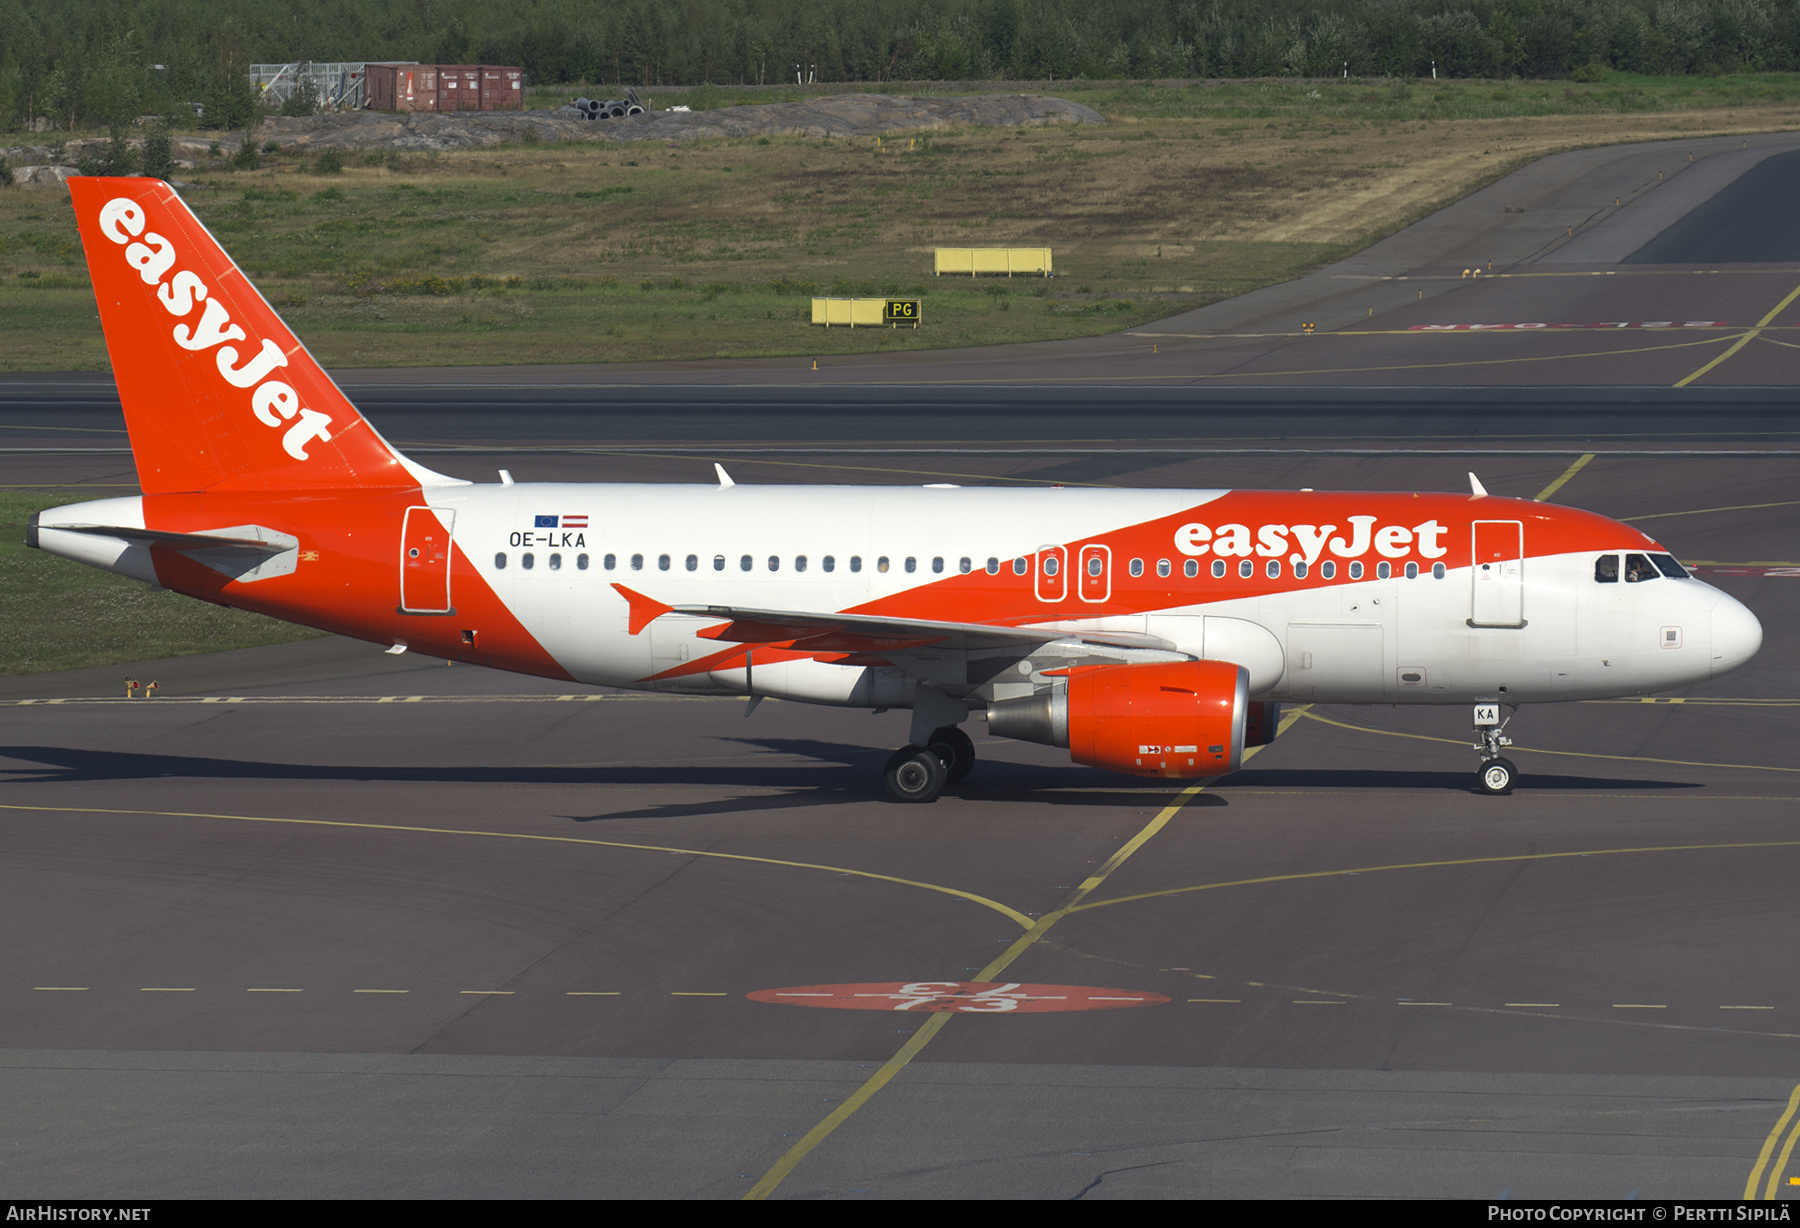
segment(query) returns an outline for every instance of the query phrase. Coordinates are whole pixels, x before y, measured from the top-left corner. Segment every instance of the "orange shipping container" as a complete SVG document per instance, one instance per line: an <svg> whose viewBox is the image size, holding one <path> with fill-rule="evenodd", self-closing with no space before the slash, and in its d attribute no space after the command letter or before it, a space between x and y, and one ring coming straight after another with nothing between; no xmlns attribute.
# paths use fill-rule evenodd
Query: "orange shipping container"
<svg viewBox="0 0 1800 1228"><path fill-rule="evenodd" d="M370 64L366 67L368 108L385 111L415 111L524 110L523 72L520 68L497 66Z"/></svg>
<svg viewBox="0 0 1800 1228"><path fill-rule="evenodd" d="M524 110L523 72L520 68L489 66L484 66L481 75L481 109L486 110Z"/></svg>
<svg viewBox="0 0 1800 1228"><path fill-rule="evenodd" d="M438 107L438 70L437 66L396 64L370 64L366 66L368 109L387 111L436 111Z"/></svg>

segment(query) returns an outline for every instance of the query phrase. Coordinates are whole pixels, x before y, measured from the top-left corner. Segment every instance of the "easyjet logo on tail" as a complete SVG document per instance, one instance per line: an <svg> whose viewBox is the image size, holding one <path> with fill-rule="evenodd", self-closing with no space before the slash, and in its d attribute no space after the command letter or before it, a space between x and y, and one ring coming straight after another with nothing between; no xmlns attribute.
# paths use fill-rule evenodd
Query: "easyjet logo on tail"
<svg viewBox="0 0 1800 1228"><path fill-rule="evenodd" d="M247 335L218 300L209 298L209 287L193 272L183 269L164 282L179 258L173 243L155 232L146 232L146 213L136 200L118 196L101 207L98 226L107 239L125 249L124 258L145 284L156 287L158 301L175 318L186 320L204 303L198 322L174 324L171 336L184 349L195 352L216 348L216 364L220 377L236 389L249 390L248 407L260 422L273 430L287 426L282 436L283 449L296 460L308 461L307 445L314 441L330 441L331 416L302 406L298 392L288 383L269 377L289 361L276 342L264 338L258 351L246 359L234 342L247 341Z"/></svg>

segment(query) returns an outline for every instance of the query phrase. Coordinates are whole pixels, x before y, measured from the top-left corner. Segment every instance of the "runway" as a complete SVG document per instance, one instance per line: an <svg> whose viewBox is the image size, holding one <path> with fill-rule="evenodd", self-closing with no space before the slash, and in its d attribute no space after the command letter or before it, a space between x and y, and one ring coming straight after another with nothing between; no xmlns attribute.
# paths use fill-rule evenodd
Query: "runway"
<svg viewBox="0 0 1800 1228"><path fill-rule="evenodd" d="M477 479L707 481L718 458L742 481L1464 489L1471 468L1494 494L1552 498L1636 523L1759 615L1766 643L1750 669L1660 700L1529 707L1512 727L1523 782L1510 798L1476 797L1464 709L1307 708L1238 775L1191 791L1081 769L1050 748L981 738L975 773L930 807L880 802L877 775L904 717L591 691L333 641L1 680L0 1081L12 1098L0 1175L13 1197L1128 1197L1793 1198L1800 1032L1794 712L1800 707L1800 469L1782 369L1730 385L1762 334L1687 387L1232 392L974 384L963 367L944 389L781 386L752 367L728 379L507 382L501 421L469 390L398 376L352 385L379 428L441 470ZM74 379L6 383L0 485L123 493L135 482L103 385ZM913 984L1020 985L1009 1008L925 1014ZM1258 352L1269 368L1298 346L1411 346L1394 332L1371 338L1294 337ZM1720 276L1708 285L1758 288L1717 309L1753 322L1778 283ZM1563 337L1425 338L1541 354ZM809 1007L823 991L885 995L882 1010ZM1697 366L1734 345L1723 331L1680 359ZM122 698L125 676L159 681L156 700Z"/></svg>

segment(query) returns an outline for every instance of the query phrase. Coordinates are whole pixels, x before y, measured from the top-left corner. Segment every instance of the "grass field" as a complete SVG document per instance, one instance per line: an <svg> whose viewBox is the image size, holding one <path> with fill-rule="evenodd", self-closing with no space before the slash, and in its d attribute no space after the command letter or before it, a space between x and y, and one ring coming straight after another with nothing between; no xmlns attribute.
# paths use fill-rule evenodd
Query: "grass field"
<svg viewBox="0 0 1800 1228"><path fill-rule="evenodd" d="M338 367L619 361L842 353L987 344L1101 334L1294 277L1370 242L1539 155L1580 145L1786 128L1800 120L1800 77L1611 80L1607 82L1290 82L1054 88L1108 116L1107 126L964 130L881 142L783 138L664 143L534 145L445 155L365 155L330 177L277 155L261 171L197 171L185 197L324 362ZM0 370L99 369L107 365L65 192L48 188L0 189ZM1052 246L1059 275L1053 279L933 279L930 250L938 246ZM924 326L916 331L821 329L808 324L812 294L922 295ZM698 89L682 96L695 107L797 96L799 91Z"/></svg>

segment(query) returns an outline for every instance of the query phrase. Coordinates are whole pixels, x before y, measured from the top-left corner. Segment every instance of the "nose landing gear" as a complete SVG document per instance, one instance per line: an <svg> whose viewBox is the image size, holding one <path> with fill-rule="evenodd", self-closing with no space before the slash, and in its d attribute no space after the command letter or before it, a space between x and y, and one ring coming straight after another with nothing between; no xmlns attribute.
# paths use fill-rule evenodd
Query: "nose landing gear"
<svg viewBox="0 0 1800 1228"><path fill-rule="evenodd" d="M1501 716L1501 704L1475 704L1474 723L1477 740L1472 747L1482 755L1482 763L1477 776L1477 792L1488 795L1507 795L1513 790L1518 776L1516 765L1499 754L1501 749L1512 745L1512 740L1504 735L1505 726L1517 712L1518 704L1508 705L1505 717Z"/></svg>

